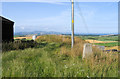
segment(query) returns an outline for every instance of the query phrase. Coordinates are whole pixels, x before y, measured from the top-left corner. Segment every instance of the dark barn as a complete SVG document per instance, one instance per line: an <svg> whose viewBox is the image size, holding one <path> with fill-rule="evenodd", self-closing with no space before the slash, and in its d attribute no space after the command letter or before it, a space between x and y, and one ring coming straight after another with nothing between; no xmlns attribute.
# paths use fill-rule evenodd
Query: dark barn
<svg viewBox="0 0 120 79"><path fill-rule="evenodd" d="M5 42L9 42L14 40L14 35L13 28L14 22L5 18L1 16L0 17L1 19L0 20L3 20L1 21L2 23L2 41Z"/></svg>

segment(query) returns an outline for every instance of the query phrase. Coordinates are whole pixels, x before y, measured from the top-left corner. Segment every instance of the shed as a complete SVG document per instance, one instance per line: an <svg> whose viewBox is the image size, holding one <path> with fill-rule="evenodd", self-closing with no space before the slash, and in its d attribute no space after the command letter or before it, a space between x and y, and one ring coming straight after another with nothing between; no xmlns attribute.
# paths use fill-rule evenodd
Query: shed
<svg viewBox="0 0 120 79"><path fill-rule="evenodd" d="M14 22L1 16L0 17L0 22L3 22L1 23L0 24L3 24L1 25L0 26L0 27L2 30L2 41L9 42L9 41L13 41L14 39L14 32L13 28Z"/></svg>

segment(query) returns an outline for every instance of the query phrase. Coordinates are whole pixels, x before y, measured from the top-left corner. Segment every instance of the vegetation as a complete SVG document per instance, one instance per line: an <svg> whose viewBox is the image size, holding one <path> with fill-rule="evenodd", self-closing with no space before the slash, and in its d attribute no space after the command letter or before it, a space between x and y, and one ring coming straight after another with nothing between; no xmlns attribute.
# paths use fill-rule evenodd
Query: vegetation
<svg viewBox="0 0 120 79"><path fill-rule="evenodd" d="M92 40L105 41L119 41L118 36L102 36L104 37L96 36L77 36L83 39L84 40ZM95 45L106 46L107 47L120 46L118 43L120 42L112 42L110 43L95 43Z"/></svg>
<svg viewBox="0 0 120 79"><path fill-rule="evenodd" d="M78 36L84 40L89 39L102 41L119 41L118 36L102 36L104 37L96 36Z"/></svg>
<svg viewBox="0 0 120 79"><path fill-rule="evenodd" d="M105 46L109 47L116 46L120 46L118 43L119 42L113 42L111 43L95 43L95 45Z"/></svg>
<svg viewBox="0 0 120 79"><path fill-rule="evenodd" d="M37 44L37 43L31 40L32 41L22 40L17 40L19 41L9 42L10 43L6 42L2 43L2 50L3 52L13 50L17 50L21 49L22 50L26 48L32 48L36 46Z"/></svg>
<svg viewBox="0 0 120 79"><path fill-rule="evenodd" d="M74 48L71 49L71 38L68 36L49 35L43 35L45 36L40 36L36 41L37 45L36 45L32 48L30 47L26 49L22 50L15 50L3 52L2 59L2 65L3 69L2 74L3 77L117 77L118 75L118 53L104 53L93 46L93 54L90 58L86 59L82 59L83 44L87 42L84 41L77 37L75 37L75 43Z"/></svg>
<svg viewBox="0 0 120 79"><path fill-rule="evenodd" d="M24 37L26 35L15 35L14 38L17 37Z"/></svg>

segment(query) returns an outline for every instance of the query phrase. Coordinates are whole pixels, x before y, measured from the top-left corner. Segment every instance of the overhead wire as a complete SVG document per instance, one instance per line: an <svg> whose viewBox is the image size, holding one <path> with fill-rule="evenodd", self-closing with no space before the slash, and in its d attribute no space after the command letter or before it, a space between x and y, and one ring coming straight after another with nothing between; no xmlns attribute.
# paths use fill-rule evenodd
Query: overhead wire
<svg viewBox="0 0 120 79"><path fill-rule="evenodd" d="M90 33L89 30L88 26L84 17L80 7L78 2L76 2L77 8L78 6L79 15L80 15L85 26L85 28L88 34ZM94 39L93 41L93 46L94 44Z"/></svg>
<svg viewBox="0 0 120 79"><path fill-rule="evenodd" d="M77 8L78 6L78 10L79 12L78 13L80 16L82 20L84 25L85 25L85 30L86 28L87 33L89 33L89 29L85 19L81 10L80 5L79 7L79 2L76 2Z"/></svg>

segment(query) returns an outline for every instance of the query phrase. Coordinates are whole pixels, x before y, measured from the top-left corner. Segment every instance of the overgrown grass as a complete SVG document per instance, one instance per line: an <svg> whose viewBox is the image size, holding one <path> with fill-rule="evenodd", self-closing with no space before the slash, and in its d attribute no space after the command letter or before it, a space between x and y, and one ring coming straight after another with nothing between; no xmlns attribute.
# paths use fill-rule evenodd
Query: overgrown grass
<svg viewBox="0 0 120 79"><path fill-rule="evenodd" d="M82 59L83 44L85 43L87 43L79 38L75 37L75 43L74 48L71 49L70 42L71 42L71 38L66 36L48 35L45 36L40 36L36 41L37 43L41 43L35 48L30 48L22 50L8 51L10 52L3 53L2 57L3 62L2 63L3 68L2 75L4 77L117 77L118 75L118 54L116 53L104 53L94 47L93 48L93 55L88 59Z"/></svg>

